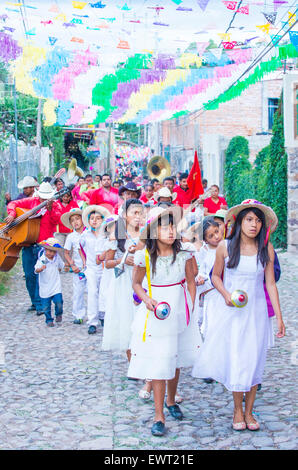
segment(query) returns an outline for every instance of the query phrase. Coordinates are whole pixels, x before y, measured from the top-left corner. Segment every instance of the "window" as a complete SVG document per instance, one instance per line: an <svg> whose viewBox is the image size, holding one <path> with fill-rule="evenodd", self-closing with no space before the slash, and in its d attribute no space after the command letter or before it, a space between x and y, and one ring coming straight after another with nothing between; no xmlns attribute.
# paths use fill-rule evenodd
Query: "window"
<svg viewBox="0 0 298 470"><path fill-rule="evenodd" d="M274 115L278 107L279 98L268 98L268 129L271 130L273 126Z"/></svg>

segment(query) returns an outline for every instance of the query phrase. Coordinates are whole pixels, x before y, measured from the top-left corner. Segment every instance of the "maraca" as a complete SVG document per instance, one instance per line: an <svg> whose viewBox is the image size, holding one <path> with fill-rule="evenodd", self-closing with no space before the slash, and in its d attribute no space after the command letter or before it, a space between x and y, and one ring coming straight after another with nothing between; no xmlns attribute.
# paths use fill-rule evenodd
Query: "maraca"
<svg viewBox="0 0 298 470"><path fill-rule="evenodd" d="M248 301L248 296L246 292L242 290L236 290L232 292L231 296L231 300L234 306L240 308L245 307Z"/></svg>
<svg viewBox="0 0 298 470"><path fill-rule="evenodd" d="M169 304L166 302L161 302L157 304L154 310L154 313L157 319L162 320L167 319L170 314L171 309Z"/></svg>

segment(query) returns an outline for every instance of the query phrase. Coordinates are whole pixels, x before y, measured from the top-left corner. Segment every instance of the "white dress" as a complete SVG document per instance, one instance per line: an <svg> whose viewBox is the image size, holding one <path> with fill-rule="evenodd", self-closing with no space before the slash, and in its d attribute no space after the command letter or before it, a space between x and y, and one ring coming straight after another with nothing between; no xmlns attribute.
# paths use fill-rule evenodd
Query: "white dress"
<svg viewBox="0 0 298 470"><path fill-rule="evenodd" d="M132 338L130 346L132 356L128 371L128 376L143 379L170 380L175 376L176 369L182 367L193 367L197 349L201 343L197 320L192 313L192 302L185 284L185 288L180 284L185 278L185 265L187 260L191 258L191 254L185 251L181 251L177 255L176 261L172 264L173 256L157 257L156 272L153 277L151 269L152 298L159 302L167 302L171 308L170 316L164 320L157 319L153 312L149 312L145 341L143 341L143 336L147 310L143 302L137 307L134 321L132 325ZM145 249L135 253L135 265L145 267ZM186 320L186 301L189 307L190 321L188 327Z"/></svg>
<svg viewBox="0 0 298 470"><path fill-rule="evenodd" d="M132 276L133 270L133 266L129 266L125 264L124 272L116 279L113 268L108 270L112 273L109 277L109 285L106 289L105 318L102 346L102 350L117 351L126 351L129 347L131 336L131 325L133 320L135 308L133 301ZM108 241L105 246L106 250L116 250L115 259L121 258L125 254L117 248L117 241ZM125 245L125 250L138 242L138 238L134 239L126 240Z"/></svg>
<svg viewBox="0 0 298 470"><path fill-rule="evenodd" d="M214 295L216 295L214 287L211 282L210 277L210 272L213 267L215 261L216 253L216 249L210 248L208 244L204 243L198 253L197 260L199 267L199 271L198 276L204 277L205 281L203 285L197 286L197 298L196 307L198 310L199 323L201 328L201 332L204 338L207 332L208 318L208 307ZM201 296L201 303L200 300L200 294ZM206 293L203 295L201 294Z"/></svg>
<svg viewBox="0 0 298 470"><path fill-rule="evenodd" d="M210 377L224 385L228 390L236 392L247 392L255 385L262 383L262 379L271 327L263 285L264 269L259 261L257 265L257 256L247 256L241 255L238 267L231 270L225 266L224 275L224 286L231 293L237 289L244 290L248 295L248 302L246 306L241 308L227 306L222 295L217 291L209 305L210 313L208 317L208 328L204 342L197 356L192 375L199 378ZM225 258L226 265L229 258Z"/></svg>
<svg viewBox="0 0 298 470"><path fill-rule="evenodd" d="M104 313L106 309L106 300L108 295L109 289L110 284L113 276L114 276L114 270L112 269L107 269L104 265L101 281L99 297L99 312ZM111 243L107 238L105 241L104 247L104 251L106 251L110 249ZM111 245L114 247L115 245L116 244ZM102 317L104 318L104 314ZM99 254L101 253L96 253Z"/></svg>

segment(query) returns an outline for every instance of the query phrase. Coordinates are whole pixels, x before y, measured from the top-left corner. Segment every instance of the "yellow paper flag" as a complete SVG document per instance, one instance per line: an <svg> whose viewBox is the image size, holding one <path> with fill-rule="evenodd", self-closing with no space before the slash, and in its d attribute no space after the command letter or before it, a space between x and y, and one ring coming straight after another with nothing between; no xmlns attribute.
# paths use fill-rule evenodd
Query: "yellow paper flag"
<svg viewBox="0 0 298 470"><path fill-rule="evenodd" d="M296 21L296 14L289 12L288 13L288 22L291 27Z"/></svg>
<svg viewBox="0 0 298 470"><path fill-rule="evenodd" d="M72 1L73 8L82 9L87 5L87 2L76 1Z"/></svg>
<svg viewBox="0 0 298 470"><path fill-rule="evenodd" d="M270 23L268 23L264 25L257 25L256 27L267 34L269 34L270 27Z"/></svg>

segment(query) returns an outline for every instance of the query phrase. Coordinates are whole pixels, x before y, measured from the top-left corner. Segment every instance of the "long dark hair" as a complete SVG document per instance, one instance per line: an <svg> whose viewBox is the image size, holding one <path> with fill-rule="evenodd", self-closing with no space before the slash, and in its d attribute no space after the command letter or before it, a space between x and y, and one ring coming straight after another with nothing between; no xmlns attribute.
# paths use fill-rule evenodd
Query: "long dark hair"
<svg viewBox="0 0 298 470"><path fill-rule="evenodd" d="M156 264L158 255L158 251L157 238L147 238L146 241L146 247L149 253L152 269L153 276L156 272ZM176 238L173 244L172 243L173 256L172 265L175 261L177 256L177 253L181 251L181 244L180 240ZM167 217L168 225L176 225L176 223L173 214L169 214ZM162 217L159 217L156 226L156 228L162 225Z"/></svg>
<svg viewBox="0 0 298 470"><path fill-rule="evenodd" d="M124 253L125 252L126 232L126 222L123 217L119 217L115 225L115 237L117 241L117 246L120 251ZM136 205L143 206L142 202L139 199L133 198L126 200L124 204L123 205L123 215L125 215L131 205Z"/></svg>
<svg viewBox="0 0 298 470"><path fill-rule="evenodd" d="M206 239L207 231L210 227L215 227L219 228L219 224L214 220L214 217L210 216L206 217L205 217L203 221L203 239L206 243Z"/></svg>
<svg viewBox="0 0 298 470"><path fill-rule="evenodd" d="M229 268L235 268L238 266L240 259L241 226L243 220L247 213L251 211L261 220L262 224L261 229L259 233L256 237L256 241L258 246L257 261L260 261L263 267L265 267L269 261L268 248L268 244L265 245L266 233L266 223L264 214L261 210L257 208L252 207L242 210L237 216L233 230L231 234L228 238L228 244L227 251L228 249L229 260L227 266Z"/></svg>

